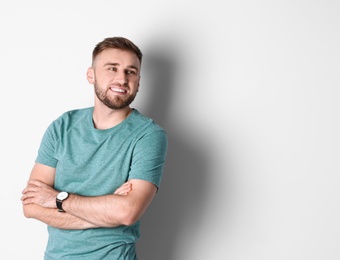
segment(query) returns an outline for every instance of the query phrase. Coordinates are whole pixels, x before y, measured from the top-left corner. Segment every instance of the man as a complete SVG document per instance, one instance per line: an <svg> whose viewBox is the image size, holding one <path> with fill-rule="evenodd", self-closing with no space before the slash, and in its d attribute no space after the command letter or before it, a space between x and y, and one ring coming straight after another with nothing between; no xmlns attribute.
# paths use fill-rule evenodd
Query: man
<svg viewBox="0 0 340 260"><path fill-rule="evenodd" d="M87 72L87 81L94 86L94 106L67 112L51 123L43 136L35 163L22 197L24 215L28 218L34 218L48 224L49 237L44 259L80 259L84 260L111 259L136 259L135 243L139 237L139 221L155 195L160 184L167 148L167 139L165 131L150 119L140 114L137 110L130 107L139 89L142 54L138 47L129 40L121 37L105 38L93 48L92 65Z"/></svg>

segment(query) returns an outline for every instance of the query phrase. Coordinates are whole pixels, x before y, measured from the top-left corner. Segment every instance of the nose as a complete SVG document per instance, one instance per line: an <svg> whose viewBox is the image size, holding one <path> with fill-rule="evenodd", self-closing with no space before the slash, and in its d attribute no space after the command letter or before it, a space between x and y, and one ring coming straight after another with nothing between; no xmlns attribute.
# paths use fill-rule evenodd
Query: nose
<svg viewBox="0 0 340 260"><path fill-rule="evenodd" d="M127 83L127 77L125 73L121 73L117 74L117 75L115 79L115 82L118 84L123 85Z"/></svg>

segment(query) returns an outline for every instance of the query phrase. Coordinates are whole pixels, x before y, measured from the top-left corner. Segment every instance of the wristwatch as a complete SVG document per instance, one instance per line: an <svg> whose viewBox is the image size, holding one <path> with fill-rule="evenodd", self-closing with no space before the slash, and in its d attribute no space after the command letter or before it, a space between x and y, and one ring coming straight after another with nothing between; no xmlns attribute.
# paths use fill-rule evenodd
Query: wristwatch
<svg viewBox="0 0 340 260"><path fill-rule="evenodd" d="M63 191L59 193L58 192L56 199L56 205L58 209L59 212L65 212L62 207L62 205L63 201L67 199L69 195L70 194L64 191Z"/></svg>

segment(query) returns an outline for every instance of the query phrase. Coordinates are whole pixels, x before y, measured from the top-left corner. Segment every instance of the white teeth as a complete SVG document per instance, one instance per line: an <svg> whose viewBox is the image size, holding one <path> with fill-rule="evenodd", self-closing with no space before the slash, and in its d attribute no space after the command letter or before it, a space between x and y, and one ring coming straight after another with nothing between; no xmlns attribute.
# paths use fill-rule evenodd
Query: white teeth
<svg viewBox="0 0 340 260"><path fill-rule="evenodd" d="M120 92L121 93L125 93L126 91L122 89L116 88L111 88L112 91Z"/></svg>

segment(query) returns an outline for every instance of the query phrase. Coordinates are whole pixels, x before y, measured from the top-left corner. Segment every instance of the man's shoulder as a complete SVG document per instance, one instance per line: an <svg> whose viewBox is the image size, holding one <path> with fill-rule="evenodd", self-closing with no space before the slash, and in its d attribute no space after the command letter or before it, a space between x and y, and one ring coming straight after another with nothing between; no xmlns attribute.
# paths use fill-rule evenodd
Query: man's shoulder
<svg viewBox="0 0 340 260"><path fill-rule="evenodd" d="M59 116L56 120L57 121L64 121L73 120L77 119L82 118L85 116L86 116L93 111L93 107L86 107L88 108L74 109L66 111Z"/></svg>
<svg viewBox="0 0 340 260"><path fill-rule="evenodd" d="M145 115L141 114L138 110L134 109L133 116L133 121L136 127L140 128L138 129L143 129L149 131L164 131L164 129L151 118Z"/></svg>
<svg viewBox="0 0 340 260"><path fill-rule="evenodd" d="M76 109L69 110L65 112L60 116L61 118L66 117L80 117L86 115L92 111L93 111L93 107L88 107L84 108Z"/></svg>
<svg viewBox="0 0 340 260"><path fill-rule="evenodd" d="M92 107L86 107L88 108L75 109L69 110L63 113L57 118L53 121L51 125L53 125L56 127L67 127L77 122L81 122L85 123L86 121L86 119L93 109Z"/></svg>

